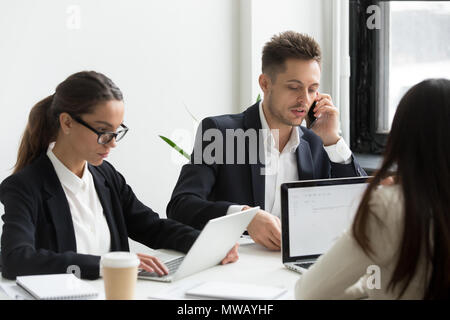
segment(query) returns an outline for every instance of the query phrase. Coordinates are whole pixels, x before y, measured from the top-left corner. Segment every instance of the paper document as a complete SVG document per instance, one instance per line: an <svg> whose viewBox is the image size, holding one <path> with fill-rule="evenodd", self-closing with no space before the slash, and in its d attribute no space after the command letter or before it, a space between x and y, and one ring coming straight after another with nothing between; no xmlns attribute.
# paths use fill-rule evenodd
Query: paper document
<svg viewBox="0 0 450 320"><path fill-rule="evenodd" d="M186 296L205 297L220 299L229 299L248 300L252 299L264 300L275 299L279 297L287 291L285 288L280 287L259 285L243 283L234 283L218 281L210 281L202 283L202 284L191 289L186 292Z"/></svg>

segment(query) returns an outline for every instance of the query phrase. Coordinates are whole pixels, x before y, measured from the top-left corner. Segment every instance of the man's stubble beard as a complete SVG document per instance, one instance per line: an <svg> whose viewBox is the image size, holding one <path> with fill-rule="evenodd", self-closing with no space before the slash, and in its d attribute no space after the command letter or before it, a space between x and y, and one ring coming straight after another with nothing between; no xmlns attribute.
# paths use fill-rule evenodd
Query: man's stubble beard
<svg viewBox="0 0 450 320"><path fill-rule="evenodd" d="M302 123L298 124L289 121L289 119L285 119L281 113L274 107L272 99L272 93L271 91L267 100L267 110L274 119L279 123L290 126L297 126L301 124ZM298 108L302 106L301 104L297 104L297 105L290 107L289 106L289 110L292 108ZM303 118L302 121L303 123Z"/></svg>

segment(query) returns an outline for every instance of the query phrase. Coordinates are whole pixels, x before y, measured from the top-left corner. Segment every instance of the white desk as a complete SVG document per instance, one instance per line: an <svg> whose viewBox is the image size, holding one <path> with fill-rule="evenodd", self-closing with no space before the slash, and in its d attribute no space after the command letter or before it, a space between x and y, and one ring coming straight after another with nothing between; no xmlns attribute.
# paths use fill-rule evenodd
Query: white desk
<svg viewBox="0 0 450 320"><path fill-rule="evenodd" d="M147 299L151 296L156 296L161 293L176 287L188 285L192 283L197 283L216 280L233 282L275 286L287 288L289 292L289 296L293 298L292 291L300 275L285 268L282 263L281 256L281 252L276 252L270 251L259 245L254 244L242 244L239 248L239 260L235 263L224 265L219 265L201 272L179 280L172 283L162 283L154 281L144 280L138 280L135 295L135 299ZM100 291L98 292L104 292L103 279L88 281ZM1 289L0 290L0 299L9 299ZM1 278L0 282L4 283L13 282L8 280Z"/></svg>

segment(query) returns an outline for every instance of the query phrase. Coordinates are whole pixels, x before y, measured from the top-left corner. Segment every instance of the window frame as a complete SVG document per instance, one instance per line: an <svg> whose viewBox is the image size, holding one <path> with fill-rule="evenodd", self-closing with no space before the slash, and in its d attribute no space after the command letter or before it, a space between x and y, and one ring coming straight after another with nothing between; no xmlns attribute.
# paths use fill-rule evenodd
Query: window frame
<svg viewBox="0 0 450 320"><path fill-rule="evenodd" d="M412 1L425 1L423 0L349 0L349 43L350 65L350 146L354 152L366 154L382 154L386 144L389 131L389 53L389 41L383 41L389 39L390 13L389 8L391 2ZM368 29L367 20L371 14L367 12L367 8L372 5L380 7L380 29Z"/></svg>
<svg viewBox="0 0 450 320"><path fill-rule="evenodd" d="M381 154L387 141L387 134L376 132L378 118L377 111L377 103L379 98L376 91L378 78L377 71L380 65L379 57L376 53L377 37L379 38L380 29L369 29L367 26L367 20L369 16L366 12L368 7L372 5L379 6L380 0L350 0L349 7L349 34L350 72L350 141L351 149L355 152L367 154Z"/></svg>

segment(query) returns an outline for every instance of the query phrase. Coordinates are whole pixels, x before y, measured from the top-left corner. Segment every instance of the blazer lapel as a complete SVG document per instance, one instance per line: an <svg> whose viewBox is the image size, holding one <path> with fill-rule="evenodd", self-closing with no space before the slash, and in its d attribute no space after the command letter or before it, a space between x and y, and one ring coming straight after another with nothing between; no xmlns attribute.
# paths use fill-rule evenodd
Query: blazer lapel
<svg viewBox="0 0 450 320"><path fill-rule="evenodd" d="M93 177L94 184L99 198L102 205L104 214L110 231L111 237L111 251L122 250L120 243L119 231L118 231L116 222L114 220L112 204L111 193L104 176L94 169L90 164L88 168L91 173Z"/></svg>
<svg viewBox="0 0 450 320"><path fill-rule="evenodd" d="M309 180L314 179L314 170L312 156L310 147L308 142L301 137L300 138L300 142L298 147L296 151L297 163L299 180ZM299 134L301 130L299 127Z"/></svg>
<svg viewBox="0 0 450 320"><path fill-rule="evenodd" d="M257 163L252 163L250 164L252 180L252 185L254 202L254 206L260 206L261 209L265 210L265 176L263 173L264 165L262 159L260 159L260 154L264 155L264 146L260 132L260 130L262 127L261 122L259 116L259 102L258 102L246 110L244 114L244 130L253 129L257 131L257 144L258 142L257 151L258 149ZM248 141L247 139L246 144L247 153L255 148L249 148ZM259 148L263 148L262 153Z"/></svg>
<svg viewBox="0 0 450 320"><path fill-rule="evenodd" d="M45 200L49 211L49 213L54 225L56 236L58 252L77 251L75 234L69 205L63 189L49 158L44 154L41 158L42 164L37 166L43 169L41 170L44 182L44 187L49 197Z"/></svg>

